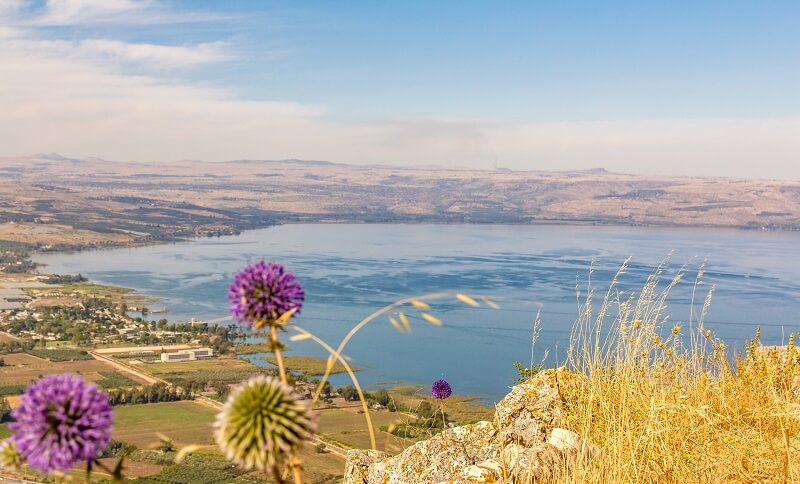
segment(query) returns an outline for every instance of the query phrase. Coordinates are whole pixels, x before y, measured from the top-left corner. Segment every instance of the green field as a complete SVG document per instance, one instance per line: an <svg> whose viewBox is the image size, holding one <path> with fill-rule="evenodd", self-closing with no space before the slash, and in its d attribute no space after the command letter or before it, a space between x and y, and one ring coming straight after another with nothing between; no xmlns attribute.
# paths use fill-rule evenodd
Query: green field
<svg viewBox="0 0 800 484"><path fill-rule="evenodd" d="M249 354L266 353L271 353L271 346L263 343L254 344L253 342L248 344L237 344L232 347L231 350L233 353L243 355Z"/></svg>
<svg viewBox="0 0 800 484"><path fill-rule="evenodd" d="M114 439L129 442L143 448L150 444L158 441L157 432L164 434L171 438L179 445L193 444L204 445L213 445L212 423L215 417L216 413L213 409L194 401L179 401L150 404L118 406L114 408L115 418Z"/></svg>
<svg viewBox="0 0 800 484"><path fill-rule="evenodd" d="M483 420L492 420L495 408L481 404L478 397L457 395L453 395L444 402L445 411L451 419L455 419L460 424L472 423ZM391 396L399 407L413 409L417 408L422 401L428 401L436 407L439 405L429 394L428 390L412 386L401 386L388 390Z"/></svg>
<svg viewBox="0 0 800 484"><path fill-rule="evenodd" d="M155 363L138 366L138 367L170 382L178 384L183 381L191 381L199 383L205 383L209 381L232 382L238 382L246 379L254 375L264 373L264 369L245 361L235 358L219 358L221 359L202 360L173 363Z"/></svg>
<svg viewBox="0 0 800 484"><path fill-rule="evenodd" d="M319 416L319 433L322 438L346 447L366 449L370 447L370 440L364 415L358 412L360 408L352 407L350 408L335 408L318 410ZM413 420L412 418L399 412L377 411L371 411L370 414L376 434L376 444L378 449L391 453L397 453L414 441L400 438L383 431L378 431L382 427L386 428L391 425Z"/></svg>
<svg viewBox="0 0 800 484"><path fill-rule="evenodd" d="M141 405L119 406L115 408L115 424L114 439L133 443L142 449L159 440L155 432L163 433L173 439L179 447L188 444L208 445L203 452L216 452L213 437L212 425L216 411L197 402L182 401ZM344 460L331 452L320 454L316 452L312 444L306 444L300 453L306 473L306 479L310 482L336 482L335 477L341 477L344 469ZM357 428L359 421L363 423L363 416L344 410L345 415L327 419L340 433L352 428ZM164 471L172 478L178 477L174 473L184 473L192 470L175 468ZM198 482L187 473L188 481L178 479L174 482Z"/></svg>
<svg viewBox="0 0 800 484"><path fill-rule="evenodd" d="M306 356L288 356L284 355L284 364L288 370L309 375L323 375L326 369L327 361L325 358ZM331 372L333 374L343 373L346 371L344 367L340 362L335 363ZM277 363L274 356L267 356L260 358L277 367ZM360 369L351 365L351 368L354 372Z"/></svg>

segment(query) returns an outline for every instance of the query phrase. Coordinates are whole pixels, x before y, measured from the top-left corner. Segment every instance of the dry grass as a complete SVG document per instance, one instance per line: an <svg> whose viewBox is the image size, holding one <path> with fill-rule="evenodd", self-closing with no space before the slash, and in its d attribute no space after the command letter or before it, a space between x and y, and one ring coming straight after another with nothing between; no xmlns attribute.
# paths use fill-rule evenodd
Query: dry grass
<svg viewBox="0 0 800 484"><path fill-rule="evenodd" d="M663 311L669 291L685 275L680 273L663 285L663 267L655 271L639 294L618 293L615 279L599 306L591 289L582 302L580 316L574 328L568 367L588 377L561 386L565 407L563 426L579 433L600 448L600 454L578 459L559 480L575 482L800 482L800 353L794 346L794 337L783 350L761 348L757 334L743 355L730 355L724 344L703 326L703 317L709 305L713 288L708 293L689 327L667 327ZM697 291L701 286L702 269L695 285ZM618 277L626 271L623 265Z"/></svg>

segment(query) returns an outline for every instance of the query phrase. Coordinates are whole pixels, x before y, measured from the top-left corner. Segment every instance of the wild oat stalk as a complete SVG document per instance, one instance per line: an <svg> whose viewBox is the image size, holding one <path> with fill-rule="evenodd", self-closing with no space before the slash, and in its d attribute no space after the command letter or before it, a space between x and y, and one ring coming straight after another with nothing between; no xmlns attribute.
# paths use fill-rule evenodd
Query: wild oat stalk
<svg viewBox="0 0 800 484"><path fill-rule="evenodd" d="M598 310L593 305L594 290L590 287L580 305L579 317L573 328L567 366L584 377L562 387L565 406L562 425L576 432L600 448L599 456L579 456L575 465L564 469L563 482L795 482L800 480L800 357L793 334L787 347L763 347L757 338L747 343L745 354L731 355L724 343L715 337L705 321L715 287L708 288L701 309L691 311L692 319L686 325L670 323L664 309L671 290L683 279L685 268L664 281L665 263L656 268L638 293L625 293L615 288L628 265L628 260L614 278ZM695 291L702 287L702 266L695 280Z"/></svg>

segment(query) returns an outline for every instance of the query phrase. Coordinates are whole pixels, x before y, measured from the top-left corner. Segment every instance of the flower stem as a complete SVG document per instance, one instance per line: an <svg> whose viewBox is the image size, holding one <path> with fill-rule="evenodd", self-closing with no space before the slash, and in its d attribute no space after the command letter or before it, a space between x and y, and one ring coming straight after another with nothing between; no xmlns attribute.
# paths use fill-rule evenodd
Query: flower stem
<svg viewBox="0 0 800 484"><path fill-rule="evenodd" d="M299 462L291 462L290 466L292 470L294 482L296 484L303 484L303 478L301 466L300 467Z"/></svg>
<svg viewBox="0 0 800 484"><path fill-rule="evenodd" d="M287 379L286 372L283 360L277 333L277 326L272 325L270 329L270 342L272 347L275 354L277 364L281 380L283 383L288 385L288 381Z"/></svg>
<svg viewBox="0 0 800 484"><path fill-rule="evenodd" d="M284 478L283 480L282 474L277 464L272 466L271 470L272 472L272 476L276 483L277 484L284 484Z"/></svg>

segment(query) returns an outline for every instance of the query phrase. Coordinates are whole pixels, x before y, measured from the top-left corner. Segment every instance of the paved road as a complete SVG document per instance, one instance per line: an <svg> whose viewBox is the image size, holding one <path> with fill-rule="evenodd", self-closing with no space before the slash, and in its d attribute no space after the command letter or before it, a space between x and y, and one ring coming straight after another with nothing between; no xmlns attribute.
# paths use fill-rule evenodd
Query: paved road
<svg viewBox="0 0 800 484"><path fill-rule="evenodd" d="M110 357L100 354L95 351L89 351L89 353L94 359L108 363L121 371L131 374L150 384L161 383L170 384L163 380L138 370L131 366L120 362Z"/></svg>

